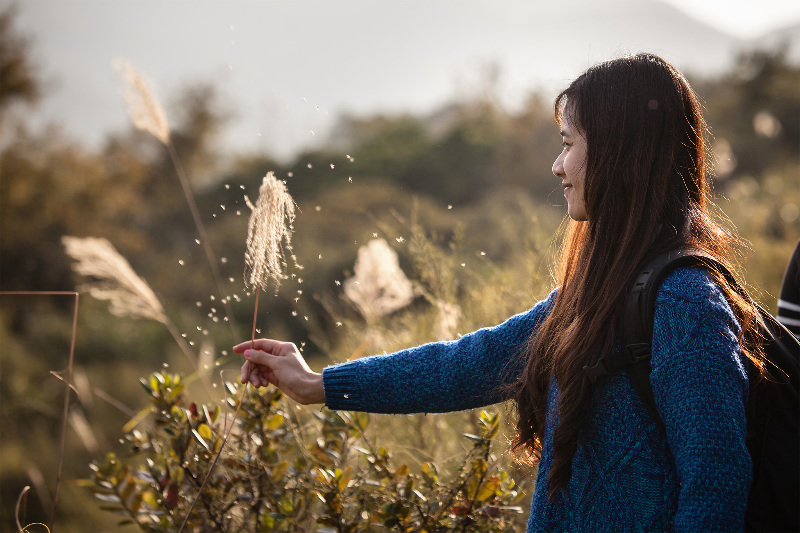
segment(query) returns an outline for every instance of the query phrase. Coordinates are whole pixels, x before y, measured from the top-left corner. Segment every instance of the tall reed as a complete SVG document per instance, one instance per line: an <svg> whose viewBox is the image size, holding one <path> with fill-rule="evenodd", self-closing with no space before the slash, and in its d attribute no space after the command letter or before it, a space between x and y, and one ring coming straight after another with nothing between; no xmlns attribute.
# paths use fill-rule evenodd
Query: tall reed
<svg viewBox="0 0 800 533"><path fill-rule="evenodd" d="M57 505L59 493L64 454L68 416L69 404L77 328L77 323L79 300L79 292L69 291L2 291L0 295L22 295L69 296L74 297L73 317L67 373L65 380L65 389L60 432L56 477L52 503L49 531L53 533L54 529ZM17 524L19 526L18 516L20 503L30 487L25 487L19 497L16 510Z"/></svg>
<svg viewBox="0 0 800 533"><path fill-rule="evenodd" d="M78 290L87 292L96 299L108 301L110 312L116 316L151 319L161 323L166 327L195 371L201 373L194 353L175 325L166 313L158 298L145 280L138 276L128 262L107 239L94 237L62 236L62 242L66 252L73 260L73 271L88 279Z"/></svg>
<svg viewBox="0 0 800 533"><path fill-rule="evenodd" d="M248 226L248 234L246 242L244 283L247 289L254 290L255 299L251 341L254 345L257 321L259 295L262 288L266 288L271 280L275 285L276 290L287 277L286 251L292 252L291 242L296 205L283 181L276 179L273 172L269 172L262 180L256 204L252 204L249 198L245 196L246 203L251 210ZM216 465L239 415L248 387L246 382L230 424L223 428L223 438L219 448L178 531L182 532ZM297 264L296 257L291 255L292 260Z"/></svg>
<svg viewBox="0 0 800 533"><path fill-rule="evenodd" d="M141 75L129 61L119 58L114 61L114 66L125 84L123 96L135 128L150 133L166 147L188 205L214 279L215 286L225 309L232 335L236 338L237 334L235 320L230 303L223 295L222 278L215 255L187 176L171 138L170 127L162 107Z"/></svg>

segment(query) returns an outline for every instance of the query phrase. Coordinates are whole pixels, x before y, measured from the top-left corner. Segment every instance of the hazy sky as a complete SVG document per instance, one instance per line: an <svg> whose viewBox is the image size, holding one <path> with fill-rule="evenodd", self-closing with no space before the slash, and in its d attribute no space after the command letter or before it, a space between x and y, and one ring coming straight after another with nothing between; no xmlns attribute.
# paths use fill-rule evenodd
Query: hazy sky
<svg viewBox="0 0 800 533"><path fill-rule="evenodd" d="M343 112L362 114L403 110L422 112L480 90L488 64L499 67L498 93L509 106L520 101L532 90L552 91L561 88L592 63L625 53L647 50L659 53L682 69L698 72L724 71L742 41L800 21L800 0L668 0L697 20L688 20L666 4L651 0L561 0L550 2L527 0L24 0L18 3L18 29L32 38L34 57L47 84L45 99L37 106L36 125L58 121L68 134L91 146L97 146L108 133L130 127L118 80L111 65L115 57L127 58L149 81L170 115L171 103L185 86L198 82L214 82L232 113L225 144L231 150L258 149L285 156L302 147L322 141Z"/></svg>
<svg viewBox="0 0 800 533"><path fill-rule="evenodd" d="M694 17L712 26L742 38L750 38L757 37L770 30L800 20L800 1L796 0L664 0Z"/></svg>

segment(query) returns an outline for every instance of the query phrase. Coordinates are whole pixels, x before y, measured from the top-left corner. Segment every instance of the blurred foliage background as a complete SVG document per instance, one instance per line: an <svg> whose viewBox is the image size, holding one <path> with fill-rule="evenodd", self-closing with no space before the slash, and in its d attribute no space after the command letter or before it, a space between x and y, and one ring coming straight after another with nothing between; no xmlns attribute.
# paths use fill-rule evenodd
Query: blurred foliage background
<svg viewBox="0 0 800 533"><path fill-rule="evenodd" d="M242 277L248 215L244 194L255 200L262 177L270 170L285 181L299 208L293 241L300 266L278 291L262 293L258 325L260 335L294 340L315 369L362 354L379 353L443 337L441 309L452 309L447 335L455 335L498 322L527 308L553 288L549 271L553 237L564 216L560 186L549 170L561 142L552 118L551 95L532 92L521 111L503 110L490 90L446 105L428 115L343 116L327 147L280 161L263 152L220 158L216 138L225 126L229 108L212 85L189 86L168 106L173 145L188 176L222 274L224 294L218 293L169 153L154 137L133 129L110 135L101 150L88 150L53 127L33 132L24 116L46 89L30 57L30 44L15 32L13 10L0 16L0 291L65 291L80 286L60 241L63 235L106 237L150 286L215 382L236 379L240 361L228 351L234 342L249 338L254 298L245 292ZM800 234L800 65L789 62L784 47L743 52L730 72L716 78L686 72L703 100L711 131L717 212L748 242L740 258L743 276L759 300L774 311L783 271ZM13 528L15 500L27 484L34 488L25 506L24 522L48 522L55 474L64 383L54 376L66 370L71 336L72 298L40 295L0 295L0 529ZM89 463L117 448L123 425L146 405L138 380L163 368L191 375L180 349L162 323L111 316L107 304L82 294L78 316L73 394L57 523L60 531L112 530L114 525L73 480L89 477ZM409 307L368 324L343 294L342 283L351 276L359 247L378 237L390 242L417 294ZM370 437L413 462L434 461L444 468L466 450L459 437L476 417L458 414L438 417L374 417ZM203 401L214 400L215 393L195 386L194 394ZM517 471L521 485L533 474Z"/></svg>

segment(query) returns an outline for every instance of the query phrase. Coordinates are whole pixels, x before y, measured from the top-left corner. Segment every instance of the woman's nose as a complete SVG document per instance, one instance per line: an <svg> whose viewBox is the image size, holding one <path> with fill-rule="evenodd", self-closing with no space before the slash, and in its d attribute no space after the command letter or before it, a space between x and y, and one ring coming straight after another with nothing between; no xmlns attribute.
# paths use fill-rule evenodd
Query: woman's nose
<svg viewBox="0 0 800 533"><path fill-rule="evenodd" d="M552 167L552 171L555 176L560 178L564 176L564 171L562 158L560 155L554 162Z"/></svg>

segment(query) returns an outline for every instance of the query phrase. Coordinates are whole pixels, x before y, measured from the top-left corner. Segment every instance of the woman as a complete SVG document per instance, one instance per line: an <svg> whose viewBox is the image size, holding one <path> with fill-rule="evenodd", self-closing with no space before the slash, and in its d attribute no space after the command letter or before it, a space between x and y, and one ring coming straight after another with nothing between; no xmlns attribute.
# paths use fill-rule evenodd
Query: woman
<svg viewBox="0 0 800 533"><path fill-rule="evenodd" d="M711 220L707 212L704 125L696 95L680 72L657 56L643 54L602 63L589 69L555 99L555 114L564 146L552 171L561 181L571 221L564 247L559 284L543 302L497 326L478 330L456 341L432 343L388 355L364 358L312 373L293 344L261 339L234 347L246 356L241 379L256 386L276 385L299 403L325 403L330 409L393 413L440 412L476 408L512 398L519 414L515 447L540 464L527 531L742 530L753 466L745 444L745 404L748 392L747 359L758 364L760 356L747 342L753 330L754 309L731 289L722 277L699 268L678 268L661 283L656 304L650 379L664 430L658 427L623 371L592 384L583 369L614 349L621 304L638 267L656 254L680 247L700 248L728 265L733 238Z"/></svg>

